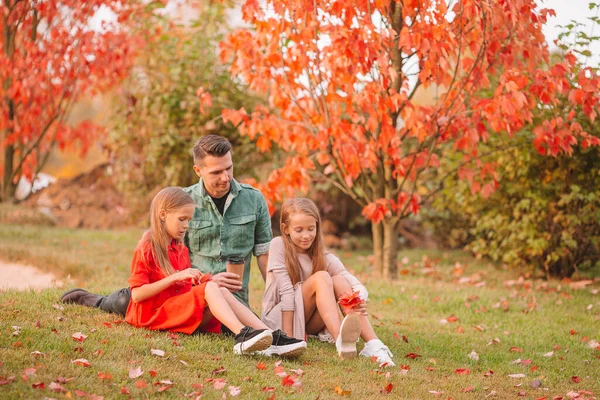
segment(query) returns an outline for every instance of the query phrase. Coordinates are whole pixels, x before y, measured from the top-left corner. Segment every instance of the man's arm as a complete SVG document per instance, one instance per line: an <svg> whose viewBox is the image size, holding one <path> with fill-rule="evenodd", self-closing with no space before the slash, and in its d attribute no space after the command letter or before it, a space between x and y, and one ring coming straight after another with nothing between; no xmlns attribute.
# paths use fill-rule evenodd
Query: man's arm
<svg viewBox="0 0 600 400"><path fill-rule="evenodd" d="M260 271L264 281L266 282L266 278L268 259L268 253L257 256L257 261L258 267Z"/></svg>

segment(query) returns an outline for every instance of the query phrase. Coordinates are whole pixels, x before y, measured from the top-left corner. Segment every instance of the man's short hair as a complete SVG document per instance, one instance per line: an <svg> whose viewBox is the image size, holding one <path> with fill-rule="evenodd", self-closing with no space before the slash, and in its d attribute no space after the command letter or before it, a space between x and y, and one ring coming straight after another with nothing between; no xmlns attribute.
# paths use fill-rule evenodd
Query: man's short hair
<svg viewBox="0 0 600 400"><path fill-rule="evenodd" d="M204 158L208 155L215 157L222 157L231 151L231 143L225 138L221 136L211 134L202 137L196 142L193 148L193 153L194 163L197 165L201 163Z"/></svg>

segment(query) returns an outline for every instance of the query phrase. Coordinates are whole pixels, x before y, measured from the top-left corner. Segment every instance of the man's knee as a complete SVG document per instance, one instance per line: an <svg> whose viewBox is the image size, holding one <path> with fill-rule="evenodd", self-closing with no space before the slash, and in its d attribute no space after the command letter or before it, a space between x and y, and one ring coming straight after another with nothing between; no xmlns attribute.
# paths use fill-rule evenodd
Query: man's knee
<svg viewBox="0 0 600 400"><path fill-rule="evenodd" d="M115 301L113 307L116 313L123 315L125 315L131 298L131 293L129 292L123 292L125 293L121 293Z"/></svg>

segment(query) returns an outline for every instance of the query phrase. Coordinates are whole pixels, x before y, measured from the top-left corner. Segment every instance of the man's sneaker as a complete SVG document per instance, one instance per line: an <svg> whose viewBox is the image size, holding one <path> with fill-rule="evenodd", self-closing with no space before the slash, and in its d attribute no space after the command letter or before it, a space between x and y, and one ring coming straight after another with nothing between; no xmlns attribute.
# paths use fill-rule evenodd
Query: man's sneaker
<svg viewBox="0 0 600 400"><path fill-rule="evenodd" d="M390 366L392 367L396 365L392 360L393 355L387 346L386 346L378 339L374 339L369 341L368 341L363 349L360 353L360 356L369 357L376 357L378 363L382 366Z"/></svg>
<svg viewBox="0 0 600 400"><path fill-rule="evenodd" d="M61 297L61 302L66 303L71 303L78 304L90 307L97 307L99 302L103 296L94 294L78 288L74 288L64 293Z"/></svg>
<svg viewBox="0 0 600 400"><path fill-rule="evenodd" d="M235 337L234 353L237 354L251 354L250 353L267 349L272 343L273 339L271 331L266 329L257 330L246 325Z"/></svg>
<svg viewBox="0 0 600 400"><path fill-rule="evenodd" d="M295 338L291 338L285 334L281 329L272 332L273 341L270 347L265 350L255 353L259 355L269 356L276 355L284 357L296 357L301 355L305 351L307 346L306 342Z"/></svg>
<svg viewBox="0 0 600 400"><path fill-rule="evenodd" d="M351 359L355 358L357 353L356 346L356 342L360 335L361 330L359 314L354 313L349 313L342 321L339 334L336 343L336 349L341 359Z"/></svg>

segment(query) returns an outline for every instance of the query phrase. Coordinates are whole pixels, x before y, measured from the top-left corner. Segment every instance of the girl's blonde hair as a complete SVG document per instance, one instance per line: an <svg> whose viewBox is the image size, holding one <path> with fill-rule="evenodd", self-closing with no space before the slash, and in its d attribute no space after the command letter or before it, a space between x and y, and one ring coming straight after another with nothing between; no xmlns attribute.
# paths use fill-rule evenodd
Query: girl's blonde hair
<svg viewBox="0 0 600 400"><path fill-rule="evenodd" d="M301 267L298 258L297 249L289 235L285 234L284 228L289 226L292 214L306 214L316 219L316 235L314 240L307 252L312 262L312 273L319 271L325 270L325 248L321 228L321 219L319 211L315 203L311 200L307 198L293 198L284 202L281 209L280 228L283 234L282 236L285 247L285 259L287 270L293 285L300 281L300 271Z"/></svg>
<svg viewBox="0 0 600 400"><path fill-rule="evenodd" d="M175 271L168 257L168 248L171 243L172 239L167 232L163 222L160 217L161 211L165 211L167 214L173 212L182 207L188 205L196 205L191 196L178 187L167 187L158 192L152 201L150 209L150 217L151 227L149 233L149 239L151 246L152 255L159 269L167 276L172 275Z"/></svg>

